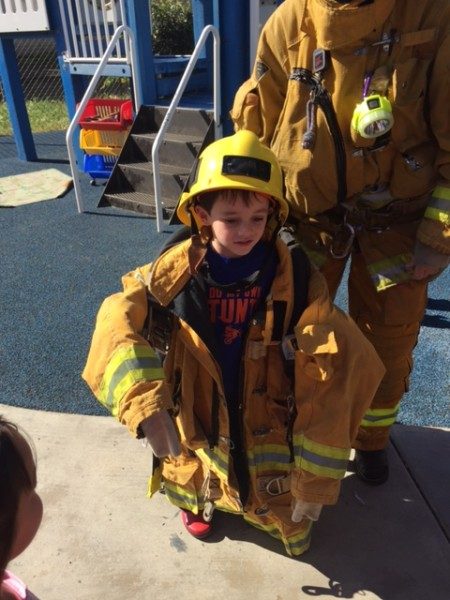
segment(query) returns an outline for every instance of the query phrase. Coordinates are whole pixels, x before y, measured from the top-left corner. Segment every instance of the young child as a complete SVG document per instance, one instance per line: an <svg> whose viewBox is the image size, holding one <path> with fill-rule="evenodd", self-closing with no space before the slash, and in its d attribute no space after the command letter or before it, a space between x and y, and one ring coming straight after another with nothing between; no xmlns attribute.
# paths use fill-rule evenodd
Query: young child
<svg viewBox="0 0 450 600"><path fill-rule="evenodd" d="M19 431L16 425L7 421L0 416L0 583L0 600L30 600L34 597L20 580L11 573L6 570L7 563L22 553L33 540L42 520L43 508L42 502L36 491L36 466L31 447L25 438Z"/></svg>
<svg viewBox="0 0 450 600"><path fill-rule="evenodd" d="M192 237L168 249L153 262L122 277L124 291L107 298L101 307L83 377L99 400L137 437L146 437L155 453L154 471L148 487L150 496L163 485L167 499L180 508L183 523L189 533L201 539L210 533L213 508L241 514L246 521L282 540L289 555L299 555L309 547L311 522L318 518L322 505L335 503L359 423L385 371L374 350L351 319L331 303L323 277L310 269L299 248L291 252L277 234L287 215L287 205L283 197L282 174L274 154L247 130L212 143L202 152L190 190L182 195L176 212L182 222L192 227Z"/></svg>

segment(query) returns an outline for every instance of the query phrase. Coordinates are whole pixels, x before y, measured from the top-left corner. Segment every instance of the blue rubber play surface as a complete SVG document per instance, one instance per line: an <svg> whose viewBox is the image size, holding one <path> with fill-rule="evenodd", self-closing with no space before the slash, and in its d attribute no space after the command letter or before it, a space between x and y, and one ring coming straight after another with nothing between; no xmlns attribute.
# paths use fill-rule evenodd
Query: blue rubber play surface
<svg viewBox="0 0 450 600"><path fill-rule="evenodd" d="M157 234L155 221L133 213L107 208L96 208L102 188L89 186L89 176L81 174L85 213L78 214L73 189L62 198L14 208L0 208L2 283L0 294L0 368L1 376L0 403L44 410L88 414L107 414L90 393L80 376L88 349L97 310L104 297L120 289L120 277L132 268L150 261L175 228L167 226L162 234ZM411 381L411 389L404 399L398 421L410 425L450 427L449 403L450 399L450 275L448 271L430 286L429 302L415 356L415 368ZM13 138L0 137L0 177L54 167L70 175L63 132L34 135L39 162L24 162L17 159ZM345 307L345 294L341 289L336 302Z"/></svg>

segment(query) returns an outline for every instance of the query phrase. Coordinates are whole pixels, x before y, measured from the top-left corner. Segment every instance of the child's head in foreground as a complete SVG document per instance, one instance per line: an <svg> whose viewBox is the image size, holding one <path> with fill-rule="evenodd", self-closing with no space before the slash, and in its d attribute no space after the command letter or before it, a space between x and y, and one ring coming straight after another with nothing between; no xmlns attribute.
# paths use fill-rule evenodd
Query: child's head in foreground
<svg viewBox="0 0 450 600"><path fill-rule="evenodd" d="M209 145L200 155L194 180L189 189L181 198L177 211L178 216L183 223L192 226L194 221L198 230L208 228L212 247L221 255L230 258L243 256L249 253L259 240L270 237L286 219L288 208L283 196L282 174L277 159L271 150L262 144L253 132L242 130L231 136L223 138Z"/></svg>
<svg viewBox="0 0 450 600"><path fill-rule="evenodd" d="M5 569L9 561L21 554L33 540L42 520L43 508L42 502L36 491L36 464L31 446L15 424L11 423L0 416L0 583L3 578Z"/></svg>

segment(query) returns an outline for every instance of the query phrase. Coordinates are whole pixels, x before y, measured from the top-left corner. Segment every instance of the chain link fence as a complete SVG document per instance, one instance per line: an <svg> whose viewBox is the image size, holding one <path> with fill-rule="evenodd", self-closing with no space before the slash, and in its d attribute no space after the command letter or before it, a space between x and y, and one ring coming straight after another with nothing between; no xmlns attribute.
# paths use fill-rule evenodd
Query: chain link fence
<svg viewBox="0 0 450 600"><path fill-rule="evenodd" d="M69 122L55 46L54 38L37 38L16 38L14 42L20 76L32 132L64 130L68 127ZM192 15L190 11L190 0L153 0L149 0L149 10L153 27L153 52L162 54L169 53L178 54L192 51ZM131 80L127 77L109 77L100 77L98 85L93 94L94 97L123 98L131 98ZM11 124L0 80L0 135L12 135Z"/></svg>
<svg viewBox="0 0 450 600"><path fill-rule="evenodd" d="M23 38L14 40L14 45L17 58L22 87L33 131L41 131L46 129L46 114L48 119L55 120L57 129L67 127L68 121L57 60L54 40L41 38ZM1 84L0 85L0 134L11 135L11 126ZM42 113L41 117L36 116Z"/></svg>
<svg viewBox="0 0 450 600"><path fill-rule="evenodd" d="M22 87L24 94L26 100L62 100L63 96L58 66L56 56L55 45L53 39L16 39L14 43L22 83Z"/></svg>
<svg viewBox="0 0 450 600"><path fill-rule="evenodd" d="M14 42L21 82L31 126L32 132L62 130L68 128L69 122L55 46L54 39L29 38L13 40ZM94 93L95 97L124 98L129 98L131 93L130 79L126 77L101 77ZM11 135L12 131L2 87L0 81L0 135Z"/></svg>

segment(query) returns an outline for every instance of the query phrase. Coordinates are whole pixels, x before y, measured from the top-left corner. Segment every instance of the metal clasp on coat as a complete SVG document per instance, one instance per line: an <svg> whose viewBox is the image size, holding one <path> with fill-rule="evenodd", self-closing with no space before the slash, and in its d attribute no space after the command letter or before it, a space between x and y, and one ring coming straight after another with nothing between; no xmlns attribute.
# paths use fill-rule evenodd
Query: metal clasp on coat
<svg viewBox="0 0 450 600"><path fill-rule="evenodd" d="M285 474L281 476L275 477L271 479L266 483L265 487L265 491L271 496L277 496L286 493L289 489L289 483Z"/></svg>
<svg viewBox="0 0 450 600"><path fill-rule="evenodd" d="M209 522L211 521L215 507L214 503L208 500L205 504L202 515L204 521Z"/></svg>
<svg viewBox="0 0 450 600"><path fill-rule="evenodd" d="M355 228L347 222L344 222L333 236L329 250L332 257L336 259L343 259L349 254L355 238Z"/></svg>

